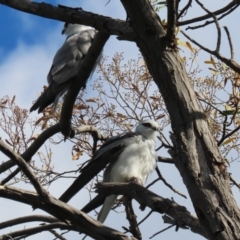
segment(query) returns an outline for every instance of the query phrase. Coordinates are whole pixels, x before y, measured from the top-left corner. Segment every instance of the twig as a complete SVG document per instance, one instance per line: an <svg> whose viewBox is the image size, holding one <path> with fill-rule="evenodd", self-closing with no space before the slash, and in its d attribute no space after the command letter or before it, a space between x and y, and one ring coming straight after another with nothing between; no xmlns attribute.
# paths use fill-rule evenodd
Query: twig
<svg viewBox="0 0 240 240"><path fill-rule="evenodd" d="M158 157L157 161L160 162L165 163L174 164L174 160L173 159L159 156Z"/></svg>
<svg viewBox="0 0 240 240"><path fill-rule="evenodd" d="M230 176L230 179L234 185L240 189L240 184L236 182L236 180L231 177L233 176Z"/></svg>
<svg viewBox="0 0 240 240"><path fill-rule="evenodd" d="M171 225L168 227L167 227L164 229L156 233L149 238L150 239L151 239L157 235L173 227L174 225L175 227L174 223L173 225Z"/></svg>
<svg viewBox="0 0 240 240"><path fill-rule="evenodd" d="M207 21L203 24L202 24L195 26L192 27L190 26L187 27L186 30L193 30L204 27L215 22L214 20L210 21ZM226 12L216 19L218 19L218 21L225 17L225 16L229 14L233 11L239 6L237 4L236 6Z"/></svg>
<svg viewBox="0 0 240 240"><path fill-rule="evenodd" d="M225 118L223 122L223 130L221 139L218 141L217 145L220 146L223 141L224 141L226 132L226 127L227 123L226 125L228 118L227 114L226 116L225 114Z"/></svg>
<svg viewBox="0 0 240 240"><path fill-rule="evenodd" d="M158 181L162 179L160 178L158 178L156 179L150 183L150 184L145 187L148 188L154 184Z"/></svg>
<svg viewBox="0 0 240 240"><path fill-rule="evenodd" d="M163 177L157 165L156 170L156 171L159 177L159 179L161 179L166 186L169 187L172 191L181 196L187 199L186 195L185 195L181 193L175 189L168 183L166 181Z"/></svg>
<svg viewBox="0 0 240 240"><path fill-rule="evenodd" d="M10 239L8 238L16 239L16 237L22 237L26 238L27 237L43 231L49 231L49 230L54 228L69 229L73 230L78 231L77 229L68 224L60 222L55 222L57 223L52 223L40 226L17 231L8 233L8 234L0 236L0 239L5 240Z"/></svg>
<svg viewBox="0 0 240 240"><path fill-rule="evenodd" d="M181 30L180 32L188 39L196 45L205 51L215 56L223 62L232 69L238 73L240 73L240 66L236 61L232 60L229 59L224 57L219 53L215 51L213 51L207 48L200 44L190 37L183 31Z"/></svg>
<svg viewBox="0 0 240 240"><path fill-rule="evenodd" d="M44 196L47 197L48 195L47 191L42 187L40 183L27 164L24 159L14 152L1 140L0 141L0 151L1 151L15 162L18 166L28 178L35 189L40 196Z"/></svg>
<svg viewBox="0 0 240 240"><path fill-rule="evenodd" d="M225 26L223 27L227 35L230 47L231 56L231 60L234 60L234 50L231 38L228 28Z"/></svg>
<svg viewBox="0 0 240 240"><path fill-rule="evenodd" d="M239 125L236 129L232 130L229 134L225 135L225 137L220 140L217 145L220 146L224 140L231 136L232 135L240 129L240 127Z"/></svg>
<svg viewBox="0 0 240 240"><path fill-rule="evenodd" d="M179 22L178 21L177 26L181 26L191 24L195 22L199 22L200 21L205 20L211 17L211 15L209 14L208 14L198 17L190 19L185 21ZM231 8L239 5L240 1L233 0L233 1L229 3L229 4L222 8L218 10L213 12L214 15L218 15L223 13L227 11Z"/></svg>
<svg viewBox="0 0 240 240"><path fill-rule="evenodd" d="M102 135L96 127L89 125L85 125L83 126L79 126L81 127L74 128L74 135L82 133L87 133L91 134L91 135L93 138L93 148L92 152L94 153L96 151L97 145L97 141L100 140L107 140L108 138L108 136L106 136Z"/></svg>
<svg viewBox="0 0 240 240"><path fill-rule="evenodd" d="M58 233L54 230L49 230L49 232L50 232L57 238L61 240L68 240L60 234Z"/></svg>
<svg viewBox="0 0 240 240"><path fill-rule="evenodd" d="M188 9L191 5L192 4L192 0L189 0L185 7L181 10L177 17L177 19L181 18L182 16Z"/></svg>
<svg viewBox="0 0 240 240"><path fill-rule="evenodd" d="M61 131L60 130L59 124L56 124L47 129L38 136L38 137L31 145L21 156L26 162L28 162L30 161L32 157L44 143L44 142L57 133ZM14 161L10 160L6 162L5 162L0 165L0 174L7 170L16 165L16 164Z"/></svg>
<svg viewBox="0 0 240 240"><path fill-rule="evenodd" d="M204 99L198 98L200 102L201 101L207 104L212 107L212 108L216 110L223 115L226 116L226 114L220 110L210 103L204 100Z"/></svg>
<svg viewBox="0 0 240 240"><path fill-rule="evenodd" d="M51 223L58 222L59 222L59 220L50 216L40 215L30 215L32 216L28 216L17 218L3 222L0 223L0 229L5 229L3 228L12 227L10 226L26 223L28 222L39 221L37 222L42 221Z"/></svg>
<svg viewBox="0 0 240 240"><path fill-rule="evenodd" d="M214 18L214 22L215 22L218 34L217 35L217 41L216 48L215 52L218 53L219 53L221 42L221 31L219 23L217 18L214 13L210 11L206 8L204 6L201 2L198 1L200 0L196 0L196 1L201 8L203 9Z"/></svg>
<svg viewBox="0 0 240 240"><path fill-rule="evenodd" d="M153 210L151 210L138 224L138 226L146 220L153 212Z"/></svg>

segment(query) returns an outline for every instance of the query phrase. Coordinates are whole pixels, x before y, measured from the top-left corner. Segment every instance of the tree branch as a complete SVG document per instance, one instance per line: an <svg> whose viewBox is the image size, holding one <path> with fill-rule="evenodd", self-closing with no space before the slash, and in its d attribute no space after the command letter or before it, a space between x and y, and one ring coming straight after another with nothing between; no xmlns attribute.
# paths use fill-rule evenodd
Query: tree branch
<svg viewBox="0 0 240 240"><path fill-rule="evenodd" d="M28 162L30 161L32 157L44 143L44 142L57 133L60 132L60 128L59 124L55 124L57 125L52 126L41 133L38 137L31 145L21 156L26 162ZM8 160L8 161L1 164L0 167L0 174L4 172L12 167L16 165L14 161L10 160ZM1 183L3 184L7 183L5 182L6 183ZM19 172L18 170L17 174Z"/></svg>
<svg viewBox="0 0 240 240"><path fill-rule="evenodd" d="M190 227L191 231L199 234L205 237L207 237L206 233L201 226L197 218L190 214L185 207L181 206L174 202L170 200L157 195L138 184L132 183L96 183L96 192L107 195L114 194L121 195L126 195L134 199L141 205L147 206L154 211L162 214L164 213L170 216L175 220L177 225L181 226L186 225Z"/></svg>
<svg viewBox="0 0 240 240"><path fill-rule="evenodd" d="M216 25L217 31L217 41L216 48L215 52L218 53L219 53L220 49L221 41L221 31L220 26L218 20L215 15L215 14L210 11L206 8L205 8L203 4L197 0L196 1L200 7L206 11L206 12L212 16Z"/></svg>
<svg viewBox="0 0 240 240"><path fill-rule="evenodd" d="M34 187L37 192L41 197L44 196L46 197L48 195L46 191L41 185L37 178L36 177L32 172L28 165L22 157L21 157L10 149L9 145L8 147L0 138L0 151L1 151L6 155L12 159L18 166L27 177L30 181L31 183Z"/></svg>
<svg viewBox="0 0 240 240"><path fill-rule="evenodd" d="M129 230L133 235L135 237L139 240L143 239L139 228L137 222L137 218L134 212L132 205L132 199L128 197L126 197L124 198L124 202L126 213L126 217L129 222L130 225Z"/></svg>
<svg viewBox="0 0 240 240"><path fill-rule="evenodd" d="M191 5L192 4L192 0L189 0L185 7L181 10L177 17L177 19L181 18L182 16L188 9Z"/></svg>
<svg viewBox="0 0 240 240"><path fill-rule="evenodd" d="M14 225L22 224L24 223L38 221L38 222L40 221L52 223L58 222L59 220L55 218L49 216L39 215L30 215L32 216L28 216L17 218L3 222L0 223L0 229L2 229L13 226Z"/></svg>
<svg viewBox="0 0 240 240"><path fill-rule="evenodd" d="M238 73L240 73L240 65L235 61L234 60L223 57L221 54L215 51L213 51L203 46L194 40L185 33L182 31L180 31L184 36L196 45L205 51L215 56L216 57L232 69Z"/></svg>
<svg viewBox="0 0 240 240"><path fill-rule="evenodd" d="M229 43L231 55L231 61L233 61L235 57L234 56L234 50L231 38L228 28L225 26L223 27L227 35Z"/></svg>
<svg viewBox="0 0 240 240"><path fill-rule="evenodd" d="M157 174L160 180L162 180L164 184L174 192L179 195L185 198L186 199L187 199L186 195L185 195L182 193L173 188L164 178L161 173L157 165L156 170Z"/></svg>
<svg viewBox="0 0 240 240"><path fill-rule="evenodd" d="M211 21L206 21L205 23L195 26L190 27L189 25L186 29L186 30L191 29L189 30L193 30L204 27L210 24L216 22L213 20ZM227 15L228 15L235 10L238 6L237 4L235 7L234 5L234 7L230 9L226 12L217 18L218 21L225 17Z"/></svg>
<svg viewBox="0 0 240 240"><path fill-rule="evenodd" d="M60 130L59 124L57 124L47 129L42 133L39 136L27 150L20 156L27 162L29 162L31 158L48 138L57 133L61 131ZM84 125L84 126L77 127L72 130L74 130L74 134L88 133L92 135L94 143L94 147L93 152L95 147L96 149L97 141L100 140L105 140L109 137L103 136L98 130L98 129L93 126L88 125ZM17 168L10 174L4 179L1 182L2 186L8 182L13 178L20 172L20 168ZM0 166L0 173L1 173L5 171L15 165L14 161L10 160L7 161ZM166 162L168 161L167 159Z"/></svg>
<svg viewBox="0 0 240 240"><path fill-rule="evenodd" d="M167 31L166 38L169 46L170 46L174 47L176 43L175 36L176 29L177 13L178 9L177 8L177 0L168 0L167 3L168 16L167 27Z"/></svg>
<svg viewBox="0 0 240 240"><path fill-rule="evenodd" d="M160 156L159 155L157 160L158 162L167 163L174 164L174 160L171 158L164 157Z"/></svg>
<svg viewBox="0 0 240 240"><path fill-rule="evenodd" d="M93 139L93 148L92 152L94 153L96 151L97 145L97 141L100 140L107 140L108 138L108 137L101 134L96 127L89 125L85 125L83 126L79 126L81 127L74 128L74 135L82 133L87 133L91 134L91 135Z"/></svg>
<svg viewBox="0 0 240 240"><path fill-rule="evenodd" d="M20 189L8 186L0 186L0 197L2 197L13 200L33 206L35 208L39 208L60 220L64 223L71 223L71 225L77 228L79 232L84 233L95 239L103 240L107 239L112 240L118 239L121 240L137 240L133 237L130 237L122 233L111 228L105 226L99 222L91 218L91 217L84 213L54 198L49 195L49 196L46 202L45 199L41 199L38 194L34 192Z"/></svg>
<svg viewBox="0 0 240 240"><path fill-rule="evenodd" d="M116 35L123 40L133 41L134 35L132 29L127 22L120 20L115 20L109 17L91 13L92 12L80 11L73 8L67 7L63 8L54 6L43 2L39 3L27 0L17 1L19 0L0 0L1 5L2 4L18 10L24 12L50 19L53 19L65 22L76 23L94 27L95 28L100 31L108 32L111 35Z"/></svg>
<svg viewBox="0 0 240 240"><path fill-rule="evenodd" d="M95 37L93 42L88 51L79 68L77 76L75 80L73 80L64 100L61 112L60 120L59 122L62 134L66 137L71 136L69 137L74 137L74 132L72 128L71 130L71 122L73 107L78 94L82 86L82 83L88 81L86 80L90 77L93 67L95 66L105 44L109 37L109 36L110 35L105 32L98 32Z"/></svg>
<svg viewBox="0 0 240 240"><path fill-rule="evenodd" d="M7 234L1 235L0 238L2 240L10 240L19 237L25 238L35 234L39 233L43 231L48 231L56 228L73 230L74 231L78 231L78 229L74 227L70 224L68 222L68 224L60 222L58 222L54 223L46 224L44 225L31 228L25 228L27 229L11 232Z"/></svg>
<svg viewBox="0 0 240 240"><path fill-rule="evenodd" d="M207 14L196 18L191 19L180 22L177 23L177 26L181 26L191 24L195 22L198 22L212 17L212 15L211 14ZM218 10L213 12L213 13L215 16L223 13L227 11L231 8L235 7L235 6L240 4L240 0L234 0L228 4L224 7Z"/></svg>

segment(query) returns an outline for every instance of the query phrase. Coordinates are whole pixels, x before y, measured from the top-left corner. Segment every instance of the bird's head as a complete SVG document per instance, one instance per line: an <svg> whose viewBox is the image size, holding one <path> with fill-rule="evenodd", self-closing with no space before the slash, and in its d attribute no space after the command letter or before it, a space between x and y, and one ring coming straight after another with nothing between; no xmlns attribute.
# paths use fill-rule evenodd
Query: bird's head
<svg viewBox="0 0 240 240"><path fill-rule="evenodd" d="M138 126L136 128L136 132L139 133L145 137L149 139L157 140L156 139L158 133L159 127L159 126L157 122L153 120L146 120L141 122L140 122Z"/></svg>
<svg viewBox="0 0 240 240"><path fill-rule="evenodd" d="M78 24L66 23L65 22L62 32L62 34L64 34L68 36L75 35L73 34L79 33L83 31L93 29L92 27L87 26Z"/></svg>

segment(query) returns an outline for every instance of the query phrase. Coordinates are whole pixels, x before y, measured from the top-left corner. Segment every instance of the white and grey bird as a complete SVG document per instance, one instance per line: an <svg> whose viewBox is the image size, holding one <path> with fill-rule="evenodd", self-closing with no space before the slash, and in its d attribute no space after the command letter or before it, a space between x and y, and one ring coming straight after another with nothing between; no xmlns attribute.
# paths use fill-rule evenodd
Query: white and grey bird
<svg viewBox="0 0 240 240"><path fill-rule="evenodd" d="M103 182L128 182L132 177L136 178L143 184L156 166L157 155L155 149L155 143L157 135L158 125L155 121L149 120L140 123L137 127L135 132L136 136L130 139L125 139L125 144L121 146L125 148L115 161L111 162L106 169L103 176ZM104 222L116 199L118 195L111 195L106 198L102 207L98 215L97 221Z"/></svg>
<svg viewBox="0 0 240 240"><path fill-rule="evenodd" d="M78 70L83 58L87 54L90 47L97 32L94 28L87 26L77 24L65 23L62 34L68 35L64 43L54 56L53 62L49 72L47 76L47 79L49 86L37 100L30 109L30 112L38 109L38 112L40 112L49 105L53 103L53 109L55 110L59 99L68 89L72 80L76 79ZM86 82L82 82L82 88L86 88ZM94 71L97 64L96 63L92 71ZM100 58L99 56L98 62Z"/></svg>
<svg viewBox="0 0 240 240"><path fill-rule="evenodd" d="M159 127L158 123L153 120L147 120L139 123L139 124L136 128L135 132L124 133L109 139L97 150L89 163L82 169L81 174L60 198L61 201L67 202L84 186L108 164L106 170L104 171L103 182L127 182L132 178L136 178L143 184L156 166L157 155L155 149L155 144ZM98 218L99 222L104 222L118 195L111 195L107 197L104 195L98 195L94 200L85 206L82 210L86 213L103 204L103 206L99 213Z"/></svg>

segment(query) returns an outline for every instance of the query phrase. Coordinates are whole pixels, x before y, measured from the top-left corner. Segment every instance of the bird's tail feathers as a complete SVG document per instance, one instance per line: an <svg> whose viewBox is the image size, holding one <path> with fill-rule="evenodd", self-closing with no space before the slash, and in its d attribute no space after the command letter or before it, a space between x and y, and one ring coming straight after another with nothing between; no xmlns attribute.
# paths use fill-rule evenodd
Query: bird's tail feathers
<svg viewBox="0 0 240 240"><path fill-rule="evenodd" d="M102 208L99 213L98 216L97 220L101 222L102 223L104 222L110 211L118 195L111 195L107 197L104 203Z"/></svg>
<svg viewBox="0 0 240 240"><path fill-rule="evenodd" d="M53 109L56 110L56 108L58 101L61 96L67 89L67 88L66 84L59 85L58 89L54 84L50 84L49 86L42 94L32 106L30 109L30 113L31 112L38 109L38 113L39 113L47 107L53 103L54 103Z"/></svg>

